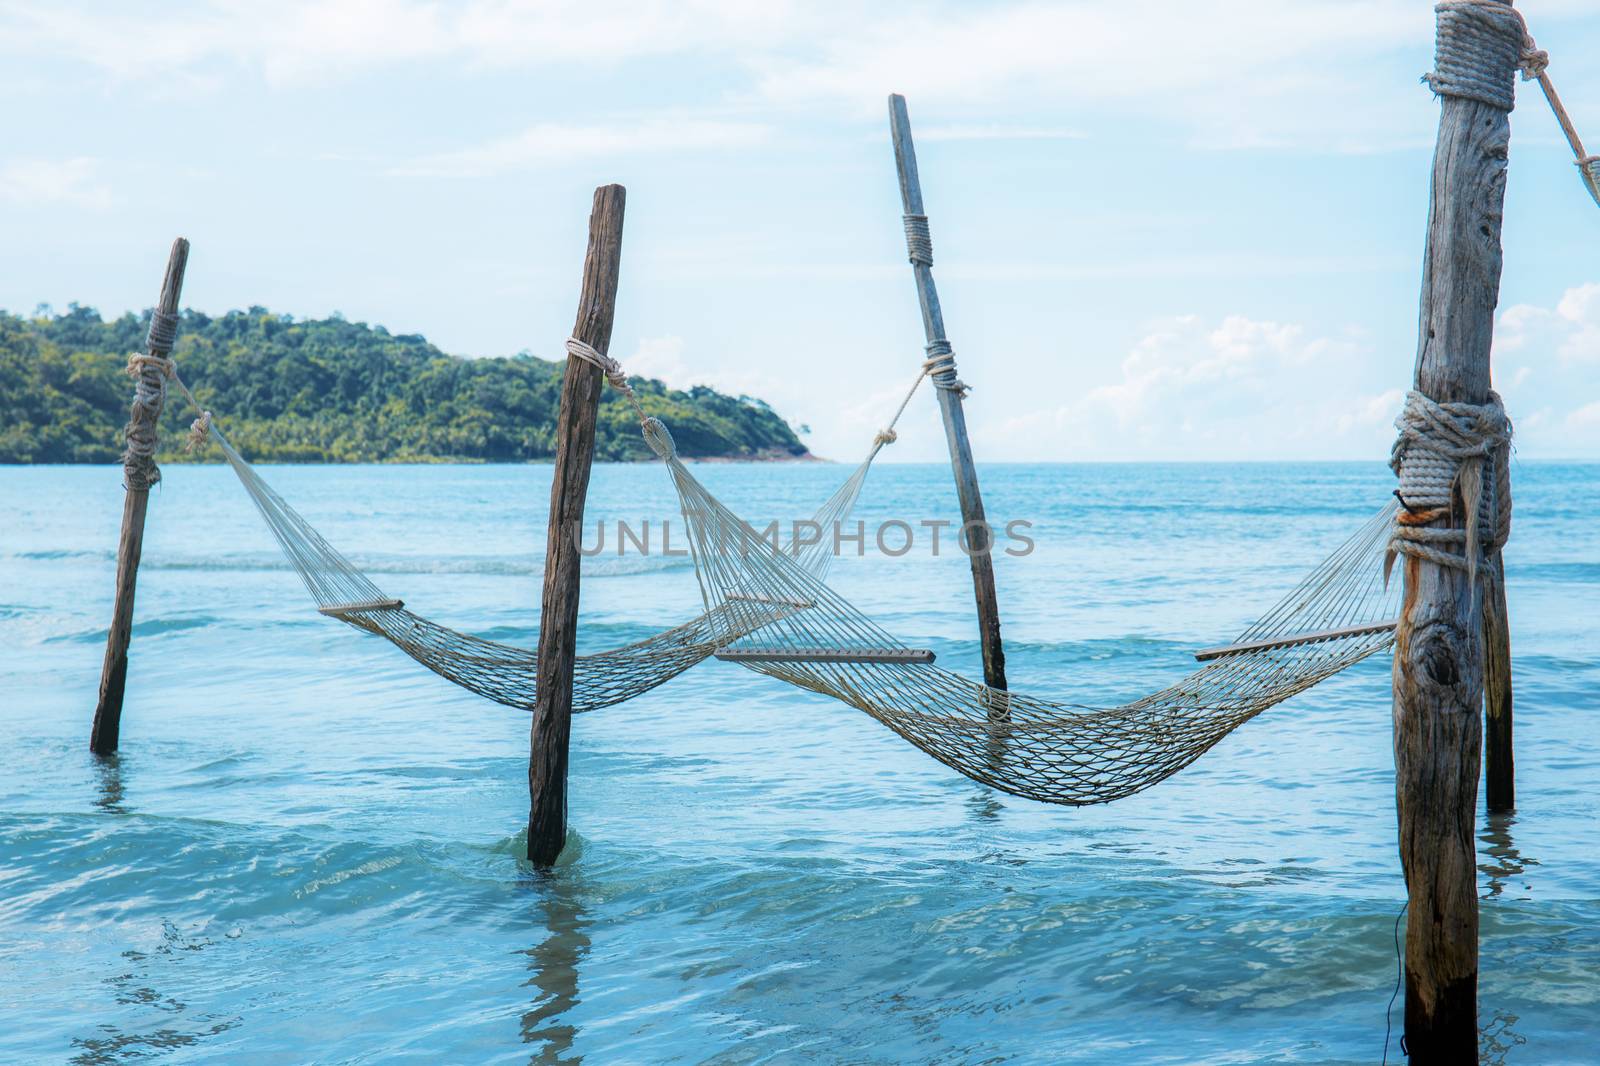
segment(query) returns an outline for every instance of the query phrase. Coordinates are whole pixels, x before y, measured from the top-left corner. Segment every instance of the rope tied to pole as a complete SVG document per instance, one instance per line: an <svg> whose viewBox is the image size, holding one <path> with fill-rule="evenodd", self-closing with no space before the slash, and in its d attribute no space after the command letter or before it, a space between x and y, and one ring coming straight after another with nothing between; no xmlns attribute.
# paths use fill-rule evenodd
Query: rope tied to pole
<svg viewBox="0 0 1600 1066"><path fill-rule="evenodd" d="M923 364L923 370L932 380L935 387L956 393L963 400L971 391L971 387L958 378L953 350L949 340L937 340L926 345L925 350L928 357Z"/></svg>
<svg viewBox="0 0 1600 1066"><path fill-rule="evenodd" d="M1398 432L1389 463L1400 481L1395 493L1403 508L1397 513L1385 556L1384 573L1386 583L1396 555L1402 554L1425 559L1438 565L1465 571L1475 582L1479 565L1499 550L1509 539L1512 505L1508 458L1512 429L1499 396L1491 390L1487 404L1440 403L1412 389L1396 422ZM1434 528L1427 524L1451 515L1458 492L1465 511L1463 528Z"/></svg>
<svg viewBox="0 0 1600 1066"><path fill-rule="evenodd" d="M152 312L151 320L147 333L147 346L152 354L163 355L170 353L175 344L180 318L176 313L164 312L158 309Z"/></svg>
<svg viewBox="0 0 1600 1066"><path fill-rule="evenodd" d="M1514 82L1508 70L1520 70L1522 81L1537 81L1571 148L1586 189L1600 207L1600 156L1588 154L1547 72L1550 61L1549 53L1537 46L1520 11L1499 0L1443 0L1436 6L1437 28L1435 71L1422 78L1436 94L1476 100L1509 112L1514 108Z"/></svg>
<svg viewBox="0 0 1600 1066"><path fill-rule="evenodd" d="M1423 80L1435 94L1475 100L1510 113L1514 106L1514 82L1510 72L1520 67L1526 80L1540 76L1549 57L1533 47L1520 11L1498 0L1444 0L1436 5L1436 51L1434 72L1424 75Z"/></svg>
<svg viewBox="0 0 1600 1066"><path fill-rule="evenodd" d="M147 490L161 480L160 470L153 457L158 443L157 420L164 401L167 381L175 374L175 365L170 357L157 351L145 352L134 351L128 355L126 372L135 382L134 407L149 412L149 418L130 418L124 430L126 446L122 460L125 474L125 487L130 490Z"/></svg>
<svg viewBox="0 0 1600 1066"><path fill-rule="evenodd" d="M907 246L908 258L911 263L931 267L933 263L932 245L928 217L924 214L904 214L903 223Z"/></svg>
<svg viewBox="0 0 1600 1066"><path fill-rule="evenodd" d="M569 337L565 343L567 353L600 369L612 386L624 395L639 416L642 425L647 424L649 417L639 403L626 373L619 362L586 343L574 337Z"/></svg>

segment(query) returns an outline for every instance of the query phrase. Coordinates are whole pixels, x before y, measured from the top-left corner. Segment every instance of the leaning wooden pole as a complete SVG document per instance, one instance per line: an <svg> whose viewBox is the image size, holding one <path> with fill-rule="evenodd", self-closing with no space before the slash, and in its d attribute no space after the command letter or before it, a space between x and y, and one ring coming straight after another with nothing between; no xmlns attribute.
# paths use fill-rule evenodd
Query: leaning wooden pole
<svg viewBox="0 0 1600 1066"><path fill-rule="evenodd" d="M939 298L932 274L931 242L905 98L897 94L889 96L890 123L901 193L909 258L913 269L925 332L927 363L937 393L957 491L975 591L985 682L993 689L1007 688L992 556L994 538L987 523L961 401L967 389L957 378L953 350L946 336Z"/></svg>
<svg viewBox="0 0 1600 1066"><path fill-rule="evenodd" d="M105 756L118 750L133 621L135 594L150 487L161 477L153 457L158 441L158 422L164 398L167 361L176 338L179 304L189 248L186 238L175 239L148 334L146 356L132 360L130 366L136 376L136 393L125 435L124 473L125 499L119 543L114 611L108 637L90 745L92 752Z"/></svg>
<svg viewBox="0 0 1600 1066"><path fill-rule="evenodd" d="M569 354L563 379L548 524L529 767L530 809L527 836L528 859L545 868L555 863L566 841L567 787L573 677L579 607L580 557L576 531L581 529L594 449L598 407L605 380L601 370L594 364ZM618 284L626 189L616 184L595 190L578 311L572 337L605 354L609 346Z"/></svg>
<svg viewBox="0 0 1600 1066"><path fill-rule="evenodd" d="M1476 794L1480 764L1483 680L1481 603L1473 586L1485 567L1472 560L1480 542L1467 532L1459 562L1442 566L1427 537L1448 537L1479 522L1477 491L1483 459L1466 458L1437 501L1420 511L1412 499L1402 525L1426 530L1404 548L1404 596L1393 667L1393 707L1399 849L1408 891L1405 961L1405 1037L1412 1063L1475 1063L1477 1059L1478 916L1475 851ZM1422 284L1415 390L1434 403L1484 405L1490 402L1490 347L1502 265L1501 229L1514 75L1524 41L1520 20L1510 6L1492 2L1439 6L1435 73L1427 79L1441 101ZM1401 499L1406 502L1407 469L1401 461Z"/></svg>

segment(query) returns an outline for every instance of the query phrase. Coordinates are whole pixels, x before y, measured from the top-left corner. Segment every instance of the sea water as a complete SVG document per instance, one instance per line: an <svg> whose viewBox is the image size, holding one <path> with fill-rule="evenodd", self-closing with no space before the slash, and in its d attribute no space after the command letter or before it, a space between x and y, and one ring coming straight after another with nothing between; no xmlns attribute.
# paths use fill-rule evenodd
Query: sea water
<svg viewBox="0 0 1600 1066"><path fill-rule="evenodd" d="M98 761L86 750L114 584L120 472L107 467L0 468L0 1062L120 1062L1375 1062L1383 1055L1403 891L1395 832L1389 662L1380 656L1256 718L1168 782L1110 805L1071 809L1010 798L960 777L855 710L727 663L708 662L635 701L579 717L573 726L569 844L548 876L521 863L529 716L458 691L381 641L318 615L226 468L171 465L151 497L119 757ZM1386 500L1393 480L1380 464L985 466L982 487L995 524L1024 521L1034 549L996 560L1011 687L1043 698L1112 705L1164 686L1193 668L1192 650L1228 641ZM1507 556L1515 672L1518 811L1478 820L1482 1046L1487 1060L1531 1064L1600 1061L1600 466L1526 462L1516 465L1516 528ZM499 641L534 641L550 471L546 466L264 467L266 478L389 593L431 618ZM947 468L882 464L862 500L864 556L846 542L833 585L907 645L935 649L941 665L979 676L968 561L946 541L934 556L921 525L957 514ZM606 550L583 561L581 651L603 650L689 619L701 608L691 561L660 549L675 502L658 465L596 467L587 525L653 522L651 552ZM803 518L848 472L838 465L701 465L711 489L752 520ZM919 534L911 552L880 555L872 531L900 520Z"/></svg>

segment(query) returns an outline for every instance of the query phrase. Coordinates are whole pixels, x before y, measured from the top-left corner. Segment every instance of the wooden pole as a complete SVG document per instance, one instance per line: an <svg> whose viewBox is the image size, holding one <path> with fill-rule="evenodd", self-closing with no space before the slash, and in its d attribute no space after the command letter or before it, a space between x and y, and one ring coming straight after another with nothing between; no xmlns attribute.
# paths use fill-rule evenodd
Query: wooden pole
<svg viewBox="0 0 1600 1066"><path fill-rule="evenodd" d="M597 413L604 382L600 368L569 354L563 380L549 515L529 767L530 810L527 837L528 859L545 868L556 861L566 840L567 778L576 634L579 606L580 557L574 531L581 528L595 442ZM579 304L572 336L604 354L609 347L618 284L626 189L616 184L595 190Z"/></svg>
<svg viewBox="0 0 1600 1066"><path fill-rule="evenodd" d="M1507 812L1515 809L1515 784L1513 738L1513 690L1511 668L1509 626L1503 556L1498 551L1485 569L1483 633L1485 673L1485 775L1486 806L1489 812Z"/></svg>
<svg viewBox="0 0 1600 1066"><path fill-rule="evenodd" d="M1408 891L1405 967L1405 1037L1412 1063L1476 1063L1477 1057L1478 916L1475 850L1476 793L1480 764L1483 687L1482 622L1468 573L1405 554L1403 599L1393 667L1393 706L1399 848ZM1502 264L1501 225L1509 139L1508 112L1458 95L1443 94L1431 183L1431 204L1422 282L1415 387L1436 402L1486 403L1490 386L1490 347ZM1473 519L1457 494L1450 513L1433 524L1445 527ZM1503 84L1511 86L1515 48L1506 61Z"/></svg>
<svg viewBox="0 0 1600 1066"><path fill-rule="evenodd" d="M936 388L961 510L963 531L981 532L982 543L969 541L969 557L975 592L985 682L993 689L1007 689L1005 665L991 551L994 538L989 533L964 415L961 390ZM891 131L905 216L926 217L905 97L895 94L889 97ZM929 263L913 258L912 263L929 354L949 351L939 299Z"/></svg>
<svg viewBox="0 0 1600 1066"><path fill-rule="evenodd" d="M113 617L108 637L90 743L92 753L110 755L118 750L131 638L136 587L150 485L157 476L153 459L136 457L131 450L124 457L125 491L124 509L118 548L118 563ZM140 369L148 395L154 395L153 405L135 401L125 433L130 441L137 437L155 443L161 406L162 376L159 369L148 364ZM164 316L177 316L189 248L188 240L180 237L172 245L152 325ZM167 356L171 342L153 327L148 351L151 356Z"/></svg>

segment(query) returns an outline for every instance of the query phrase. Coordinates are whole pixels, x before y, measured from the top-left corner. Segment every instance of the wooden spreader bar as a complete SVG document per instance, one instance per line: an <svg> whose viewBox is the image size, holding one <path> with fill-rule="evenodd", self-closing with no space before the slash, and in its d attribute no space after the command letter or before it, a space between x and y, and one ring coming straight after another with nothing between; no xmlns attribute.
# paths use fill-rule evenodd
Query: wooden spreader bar
<svg viewBox="0 0 1600 1066"><path fill-rule="evenodd" d="M718 648L713 654L718 660L734 662L783 662L864 663L908 663L919 664L932 663L935 659L934 652L925 649L863 648L725 648Z"/></svg>
<svg viewBox="0 0 1600 1066"><path fill-rule="evenodd" d="M396 599L377 599L318 607L319 613L331 616L403 608L404 604L402 600Z"/></svg>
<svg viewBox="0 0 1600 1066"><path fill-rule="evenodd" d="M1366 635L1394 630L1398 624L1397 619L1384 622L1292 635L1199 650L1193 654L1197 661L1206 661L1251 652L1318 643L1344 638Z"/></svg>

